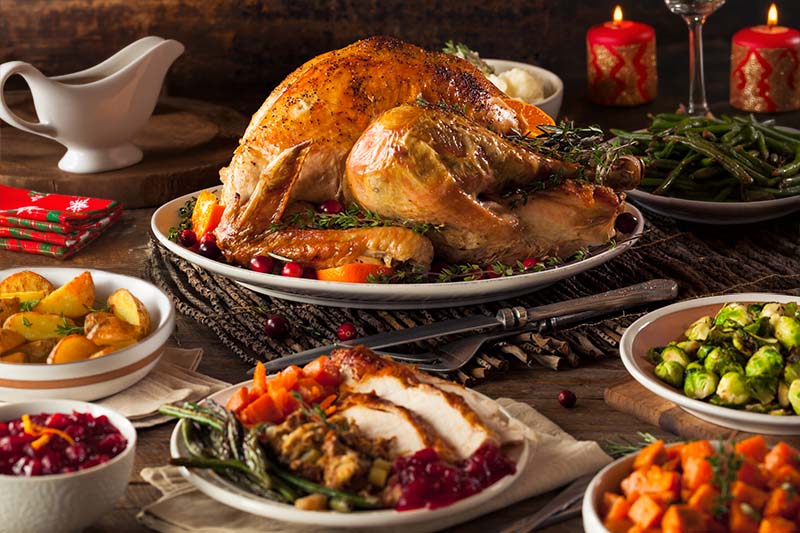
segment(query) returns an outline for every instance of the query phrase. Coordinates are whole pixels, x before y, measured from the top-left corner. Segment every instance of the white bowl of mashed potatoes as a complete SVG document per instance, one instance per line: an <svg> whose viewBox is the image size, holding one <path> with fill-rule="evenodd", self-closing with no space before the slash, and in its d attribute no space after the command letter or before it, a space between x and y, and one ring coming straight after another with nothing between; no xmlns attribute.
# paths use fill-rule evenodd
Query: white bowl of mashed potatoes
<svg viewBox="0 0 800 533"><path fill-rule="evenodd" d="M484 59L482 60L495 70L495 74L486 75L495 85L510 97L519 99L537 106L556 120L563 100L563 82L555 73L540 67L525 63L496 59Z"/></svg>

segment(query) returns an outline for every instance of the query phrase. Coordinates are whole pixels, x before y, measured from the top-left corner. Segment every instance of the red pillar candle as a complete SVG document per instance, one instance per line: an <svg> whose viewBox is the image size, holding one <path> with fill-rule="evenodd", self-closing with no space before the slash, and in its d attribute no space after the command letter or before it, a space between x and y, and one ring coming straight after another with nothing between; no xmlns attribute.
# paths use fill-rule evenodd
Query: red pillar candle
<svg viewBox="0 0 800 533"><path fill-rule="evenodd" d="M736 33L732 40L731 63L730 98L731 105L742 110L760 112L775 112L792 110L800 108L800 31L777 25L777 10L774 3L769 9L768 24L744 29Z"/></svg>
<svg viewBox="0 0 800 533"><path fill-rule="evenodd" d="M590 98L598 104L620 106L633 106L654 100L657 92L656 50L654 29L648 25L636 22L623 20L621 7L617 6L614 13L614 21L594 26L589 29L586 36L587 50L587 68Z"/></svg>

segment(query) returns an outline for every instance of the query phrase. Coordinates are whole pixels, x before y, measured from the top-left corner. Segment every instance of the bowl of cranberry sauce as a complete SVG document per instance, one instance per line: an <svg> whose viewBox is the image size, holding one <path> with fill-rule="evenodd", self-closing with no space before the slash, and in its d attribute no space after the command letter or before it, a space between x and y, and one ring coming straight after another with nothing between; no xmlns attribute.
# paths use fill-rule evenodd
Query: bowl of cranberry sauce
<svg viewBox="0 0 800 533"><path fill-rule="evenodd" d="M132 472L137 432L125 417L108 408L74 400L38 400L0 405L0 494L4 494L0 501L0 531L76 531L85 528L113 509L116 503L124 494Z"/></svg>

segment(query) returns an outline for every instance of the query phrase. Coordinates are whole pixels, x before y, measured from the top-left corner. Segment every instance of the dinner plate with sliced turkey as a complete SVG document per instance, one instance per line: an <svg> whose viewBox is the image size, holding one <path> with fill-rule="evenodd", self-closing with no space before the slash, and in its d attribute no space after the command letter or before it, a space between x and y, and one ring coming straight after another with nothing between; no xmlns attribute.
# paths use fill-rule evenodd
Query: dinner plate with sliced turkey
<svg viewBox="0 0 800 533"><path fill-rule="evenodd" d="M520 477L529 463L530 443L524 436L524 426L505 412L497 403L477 392L379 356L362 346L336 350L301 369L287 370L269 380L266 394L280 404L278 388L292 387L300 404L289 414L266 413L258 392L258 378L211 395L209 399L234 410L245 428L263 427L263 445L272 460L295 475L325 486L371 498L382 508L331 512L328 507L310 511L296 499L294 505L272 500L209 470L182 467L182 475L209 497L242 511L287 522L318 526L395 531L410 527L415 531L432 531L460 523L486 512L486 503L504 494ZM191 456L183 429L186 419L176 426L170 444L172 458ZM332 390L337 399L311 405L300 399L313 395L327 396ZM382 456L389 474L374 481L373 470L379 461ZM241 393L242 387L250 387L250 403L247 407L231 397ZM426 467L426 475L408 473L414 460ZM270 424L252 424L253 416L276 416ZM315 378L326 390L314 392L307 384ZM449 485L441 485L441 479L456 479ZM332 505L334 494L327 501Z"/></svg>

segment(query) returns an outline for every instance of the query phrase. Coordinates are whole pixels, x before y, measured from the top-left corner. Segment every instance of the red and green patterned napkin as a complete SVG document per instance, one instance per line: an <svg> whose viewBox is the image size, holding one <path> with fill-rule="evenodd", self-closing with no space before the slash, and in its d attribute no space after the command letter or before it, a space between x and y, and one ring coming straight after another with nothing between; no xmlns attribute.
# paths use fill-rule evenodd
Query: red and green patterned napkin
<svg viewBox="0 0 800 533"><path fill-rule="evenodd" d="M60 258L67 258L98 237L102 231L120 218L122 207L117 201L113 200L39 192L0 185L0 249L26 252Z"/></svg>

